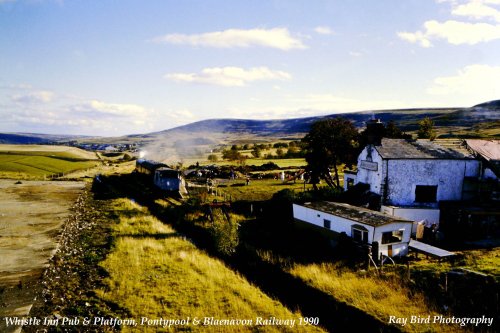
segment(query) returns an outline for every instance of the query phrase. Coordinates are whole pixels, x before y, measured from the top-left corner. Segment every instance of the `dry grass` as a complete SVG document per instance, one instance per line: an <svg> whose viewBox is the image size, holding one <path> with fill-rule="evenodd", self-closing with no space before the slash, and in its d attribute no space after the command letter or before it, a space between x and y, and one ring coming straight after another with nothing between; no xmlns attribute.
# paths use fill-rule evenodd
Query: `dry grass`
<svg viewBox="0 0 500 333"><path fill-rule="evenodd" d="M254 319L258 316L266 318L270 316L285 319L297 319L301 314L291 312L278 302L270 298L239 275L231 270L218 260L210 257L177 233L170 227L163 224L149 215L146 209L126 199L119 199L114 201L114 212L119 215L120 223L115 226L115 247L102 265L111 274L104 282L107 288L96 291L100 297L118 304L129 312L135 318L147 317L152 318L173 318L173 319L214 317L220 319ZM208 332L298 332L321 331L317 328L309 326L289 328L285 327L207 326L191 326L185 328L193 332L199 331ZM158 331L158 327L141 326L141 330L154 332Z"/></svg>
<svg viewBox="0 0 500 333"><path fill-rule="evenodd" d="M394 277L376 277L354 272L335 264L312 264L310 265L296 265L290 269L290 273L300 278L312 286L329 294L342 301L376 317L385 322L389 322L389 316L410 318L412 316L424 317L438 315L436 311L430 309L424 299L423 295L418 293L410 294L409 289ZM444 325L430 324L412 324L408 322L402 329L409 332L455 332L457 328Z"/></svg>
<svg viewBox="0 0 500 333"><path fill-rule="evenodd" d="M412 266L417 269L424 270L430 270L438 272L445 272L455 268L463 268L488 274L493 276L498 281L500 281L500 247L486 249L468 250L457 252L462 255L461 259L453 263L449 262L437 262L432 259L427 259L421 256L420 258L412 263Z"/></svg>

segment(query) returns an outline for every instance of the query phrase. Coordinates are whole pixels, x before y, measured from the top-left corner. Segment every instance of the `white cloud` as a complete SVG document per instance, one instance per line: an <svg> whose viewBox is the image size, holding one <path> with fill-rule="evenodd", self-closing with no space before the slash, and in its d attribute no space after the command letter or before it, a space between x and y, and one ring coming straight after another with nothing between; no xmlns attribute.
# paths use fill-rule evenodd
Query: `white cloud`
<svg viewBox="0 0 500 333"><path fill-rule="evenodd" d="M52 101L54 97L54 93L50 91L29 91L24 93L12 95L11 99L15 102L23 104L42 103L48 103ZM24 87L23 90L25 89L29 89L29 87Z"/></svg>
<svg viewBox="0 0 500 333"><path fill-rule="evenodd" d="M362 54L364 53L360 52L354 51L350 51L349 54L350 56L358 58L364 55Z"/></svg>
<svg viewBox="0 0 500 333"><path fill-rule="evenodd" d="M460 5L456 7L452 10L452 14L459 16L463 16L476 19L490 18L500 23L500 10L499 10L488 5L489 4L500 4L500 1L488 1L474 0L464 4Z"/></svg>
<svg viewBox="0 0 500 333"><path fill-rule="evenodd" d="M319 26L314 29L314 30L316 33L324 35L334 35L335 33L330 27L326 26Z"/></svg>
<svg viewBox="0 0 500 333"><path fill-rule="evenodd" d="M469 22L453 20L448 20L443 22L439 22L435 20L428 20L423 25L423 29L415 32L397 32L398 37L411 43L416 43L425 48L433 46L432 41L437 40L445 40L449 43L455 45L460 45L464 44L473 45L492 41L500 38L500 8L495 7L500 4L500 0L469 0L465 1L451 0L437 0L438 3L451 3L451 15L463 17L469 21L474 20L490 19L497 23L475 22Z"/></svg>
<svg viewBox="0 0 500 333"><path fill-rule="evenodd" d="M428 47L432 46L431 40L438 39L445 39L451 44L456 45L467 44L472 45L484 42L488 42L493 40L500 39L500 25L495 25L484 23L468 23L451 20L441 23L434 20L424 22L424 31L418 31L414 33L404 32L399 32L398 35L401 39L414 43L418 43L423 47Z"/></svg>
<svg viewBox="0 0 500 333"><path fill-rule="evenodd" d="M477 102L485 101L499 98L500 94L500 66L492 66L476 64L464 67L456 75L443 77L438 77L434 79L433 84L426 92L435 95L451 95L463 97L466 96L470 100Z"/></svg>
<svg viewBox="0 0 500 333"><path fill-rule="evenodd" d="M182 121L185 122L189 120L193 120L195 117L195 116L190 110L184 109L180 109L182 110L177 110L169 113L169 116L173 118L178 121Z"/></svg>
<svg viewBox="0 0 500 333"><path fill-rule="evenodd" d="M83 113L90 112L94 114L98 114L102 116L113 117L135 117L139 118L146 117L149 112L147 109L142 106L134 104L128 104L106 103L101 101L95 100L91 100L83 104L77 106L76 109L82 111Z"/></svg>
<svg viewBox="0 0 500 333"><path fill-rule="evenodd" d="M169 34L154 38L153 41L158 43L185 44L194 46L198 46L222 48L246 47L257 46L276 48L281 50L302 49L307 48L300 39L292 37L288 29L284 28L262 29L257 28L248 30L238 29L229 29L222 31L211 32L199 34L185 35L187 34Z"/></svg>
<svg viewBox="0 0 500 333"><path fill-rule="evenodd" d="M173 73L165 75L166 78L176 81L183 82L208 84L230 87L239 86L237 87L245 86L248 82L271 80L287 80L291 78L291 76L288 72L272 70L266 67L254 67L249 69L245 69L237 67L216 67L203 69L201 73Z"/></svg>
<svg viewBox="0 0 500 333"><path fill-rule="evenodd" d="M432 44L429 39L430 38L420 31L418 31L414 33L406 32L399 32L397 33L398 37L411 43L417 43L421 46L425 48L428 48L432 46Z"/></svg>

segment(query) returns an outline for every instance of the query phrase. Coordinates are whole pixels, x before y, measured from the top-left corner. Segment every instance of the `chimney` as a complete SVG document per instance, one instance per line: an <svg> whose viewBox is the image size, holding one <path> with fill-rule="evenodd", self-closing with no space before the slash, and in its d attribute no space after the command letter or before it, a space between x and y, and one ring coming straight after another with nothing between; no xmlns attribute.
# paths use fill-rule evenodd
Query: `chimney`
<svg viewBox="0 0 500 333"><path fill-rule="evenodd" d="M385 127L384 123L382 123L380 119L374 118L369 120L366 124L366 128L367 142L369 144L377 145L381 145L381 141L385 134Z"/></svg>

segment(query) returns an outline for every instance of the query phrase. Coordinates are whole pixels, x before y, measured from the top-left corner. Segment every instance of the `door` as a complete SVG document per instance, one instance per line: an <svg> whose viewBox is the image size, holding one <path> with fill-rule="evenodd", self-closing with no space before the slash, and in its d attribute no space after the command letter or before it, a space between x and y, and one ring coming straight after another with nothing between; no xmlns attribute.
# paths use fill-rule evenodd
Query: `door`
<svg viewBox="0 0 500 333"><path fill-rule="evenodd" d="M393 256L392 245L391 243L389 246L388 244L388 256L391 257Z"/></svg>

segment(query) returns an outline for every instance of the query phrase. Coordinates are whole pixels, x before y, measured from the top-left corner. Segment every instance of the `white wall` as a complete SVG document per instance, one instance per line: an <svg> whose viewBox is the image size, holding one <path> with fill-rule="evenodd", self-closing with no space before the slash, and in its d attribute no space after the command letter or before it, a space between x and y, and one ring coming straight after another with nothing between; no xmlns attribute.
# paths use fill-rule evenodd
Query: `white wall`
<svg viewBox="0 0 500 333"><path fill-rule="evenodd" d="M368 229L368 244L372 244L372 241L377 241L379 244L379 252L387 256L389 245L392 245L392 256L402 256L408 254L408 244L410 240L412 225L412 223L391 223L389 224L375 227L364 224L361 224ZM361 223L305 207L299 205L293 204L293 212L294 218L304 222L310 223L319 227L323 227L323 221L326 219L331 221L331 230L338 233L345 232L347 236L351 237L351 229L352 225ZM402 243L382 244L382 233L384 232L400 230L400 229L404 229Z"/></svg>
<svg viewBox="0 0 500 333"><path fill-rule="evenodd" d="M370 191L374 193L382 195L382 190L381 186L383 178L384 172L381 157L373 146L367 145L369 146L365 147L358 157L357 174L355 183L364 183L370 185ZM377 170L370 170L362 167L362 161L367 161L378 164L377 165ZM371 161L370 161L369 152L371 148Z"/></svg>
<svg viewBox="0 0 500 333"><path fill-rule="evenodd" d="M431 208L410 208L402 207L386 206L382 205L380 211L383 213L394 216L403 218L408 220L415 221L420 222L418 221L426 220L432 224L439 224L440 216L440 210Z"/></svg>
<svg viewBox="0 0 500 333"><path fill-rule="evenodd" d="M324 228L324 219L331 221L331 230L338 233L345 232L347 236L351 237L351 229L352 225L361 223L330 214L319 211L309 208L294 204L293 205L293 212L294 218ZM370 244L373 236L374 228L370 226L362 224L368 229L368 240Z"/></svg>
<svg viewBox="0 0 500 333"><path fill-rule="evenodd" d="M407 159L402 160L387 160L388 184L387 203L391 205L404 206L409 206L416 205L420 206L437 207L437 203L431 204L415 203L415 191L416 185L429 185L438 186L437 191L437 201L446 200L462 200L462 189L464 176L473 177L479 176L479 162L474 160Z"/></svg>
<svg viewBox="0 0 500 333"><path fill-rule="evenodd" d="M356 183L357 175L355 174L348 173L344 172L344 181L343 185L344 191L347 191L348 189L348 180L350 179L354 181L354 185Z"/></svg>
<svg viewBox="0 0 500 333"><path fill-rule="evenodd" d="M408 244L410 240L411 234L412 223L393 223L379 226L375 230L373 241L379 242L379 252L384 255L388 256L388 250L390 244L392 247L392 256L405 256L408 252ZM387 232L394 231L398 230L403 230L403 237L402 242L395 243L389 244L382 244L382 233Z"/></svg>

